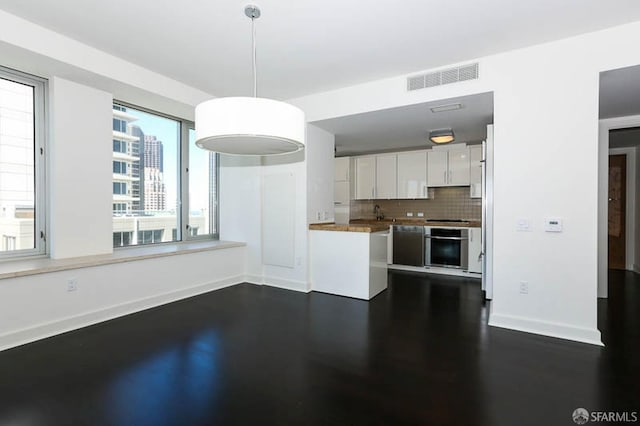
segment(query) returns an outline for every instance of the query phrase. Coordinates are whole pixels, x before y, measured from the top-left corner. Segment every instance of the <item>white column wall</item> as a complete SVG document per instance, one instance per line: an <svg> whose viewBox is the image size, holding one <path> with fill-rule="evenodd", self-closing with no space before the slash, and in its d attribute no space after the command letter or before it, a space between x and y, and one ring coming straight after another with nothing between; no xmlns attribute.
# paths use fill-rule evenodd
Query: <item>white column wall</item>
<svg viewBox="0 0 640 426"><path fill-rule="evenodd" d="M112 119L112 98L111 94L56 77L50 79L50 137L48 149L48 184L50 229L49 236L51 258L57 259L111 253L113 249L112 188Z"/></svg>

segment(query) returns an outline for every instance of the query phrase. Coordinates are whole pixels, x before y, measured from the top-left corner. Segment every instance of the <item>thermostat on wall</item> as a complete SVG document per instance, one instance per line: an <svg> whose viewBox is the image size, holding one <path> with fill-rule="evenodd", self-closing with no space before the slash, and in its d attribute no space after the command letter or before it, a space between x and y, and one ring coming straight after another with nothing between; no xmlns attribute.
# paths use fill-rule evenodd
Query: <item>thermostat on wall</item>
<svg viewBox="0 0 640 426"><path fill-rule="evenodd" d="M551 218L545 218L545 231L548 232L562 232L562 218L553 217Z"/></svg>

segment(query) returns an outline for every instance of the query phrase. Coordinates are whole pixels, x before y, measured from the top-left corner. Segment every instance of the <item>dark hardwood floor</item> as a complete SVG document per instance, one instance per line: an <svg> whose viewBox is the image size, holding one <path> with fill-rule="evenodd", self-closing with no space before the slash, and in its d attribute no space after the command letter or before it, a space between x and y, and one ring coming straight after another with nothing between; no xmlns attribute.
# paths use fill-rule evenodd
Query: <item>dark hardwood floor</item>
<svg viewBox="0 0 640 426"><path fill-rule="evenodd" d="M246 284L239 285L61 335L0 353L0 425L517 425L572 425L573 409L640 411L640 277L632 273L612 270L610 299L599 301L600 321L606 348L487 327L488 304L483 303L478 280L396 272L390 274L390 288L369 302L317 293L307 294Z"/></svg>

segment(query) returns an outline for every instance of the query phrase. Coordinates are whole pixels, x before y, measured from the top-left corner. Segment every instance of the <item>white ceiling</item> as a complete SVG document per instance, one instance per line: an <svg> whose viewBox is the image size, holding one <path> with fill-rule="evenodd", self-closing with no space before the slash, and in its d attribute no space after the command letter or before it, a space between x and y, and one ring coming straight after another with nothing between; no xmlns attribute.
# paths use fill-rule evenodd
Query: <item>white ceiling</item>
<svg viewBox="0 0 640 426"><path fill-rule="evenodd" d="M259 87L263 96L285 99L342 87L367 81L414 72L625 23L640 20L640 2L636 0L527 0L460 0L456 1L414 0L374 0L261 0L262 17L257 22ZM46 1L0 0L1 9L218 96L251 94L250 21L242 13L246 2L215 0L193 0L180 2L168 0L78 0Z"/></svg>
<svg viewBox="0 0 640 426"><path fill-rule="evenodd" d="M456 138L455 142L478 143L486 137L486 125L493 123L493 93L485 93L476 95L454 98L427 103L360 114L319 121L314 124L334 134L336 138L337 156L412 149L423 149L433 146L428 139L429 130L452 128ZM434 113L429 108L440 105L447 105L455 103L463 104L463 108L458 110Z"/></svg>
<svg viewBox="0 0 640 426"><path fill-rule="evenodd" d="M635 66L604 72L600 74L600 109L599 118L605 118L619 117L640 114L640 66Z"/></svg>

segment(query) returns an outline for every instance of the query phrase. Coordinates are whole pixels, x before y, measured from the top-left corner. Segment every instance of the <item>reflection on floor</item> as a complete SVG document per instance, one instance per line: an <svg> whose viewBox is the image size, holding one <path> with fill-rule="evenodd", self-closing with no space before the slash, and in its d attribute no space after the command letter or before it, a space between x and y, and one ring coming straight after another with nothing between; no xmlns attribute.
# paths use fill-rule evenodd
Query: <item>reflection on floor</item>
<svg viewBox="0 0 640 426"><path fill-rule="evenodd" d="M32 425L73 424L144 425L292 425L399 425L406 424L473 425L572 424L571 415L577 406L592 410L640 410L640 279L633 273L612 273L611 299L599 302L601 327L606 348L487 327L488 306L482 300L478 279L392 272L389 289L369 302L317 293L305 294L244 284L153 309L0 353L0 424Z"/></svg>

